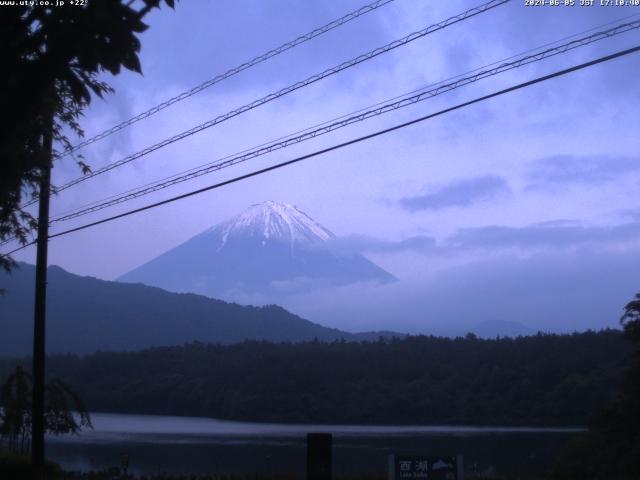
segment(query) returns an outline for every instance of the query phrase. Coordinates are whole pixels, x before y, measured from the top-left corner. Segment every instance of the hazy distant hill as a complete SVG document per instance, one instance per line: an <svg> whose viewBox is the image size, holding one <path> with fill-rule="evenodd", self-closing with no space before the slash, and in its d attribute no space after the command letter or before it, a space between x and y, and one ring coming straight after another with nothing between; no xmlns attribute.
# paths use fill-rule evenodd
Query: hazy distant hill
<svg viewBox="0 0 640 480"><path fill-rule="evenodd" d="M526 336L536 334L532 329L519 322L513 321L508 321L497 319L491 319L478 323L468 330L482 338L511 337Z"/></svg>
<svg viewBox="0 0 640 480"><path fill-rule="evenodd" d="M217 225L117 279L126 282L138 282L177 292L199 293L213 298L236 299L239 295L260 295L270 303L278 303L282 296L312 289L319 286L331 286L370 281L383 283L395 281L393 276L360 254L335 251L330 247L334 234L294 206L286 204L270 201L252 206L236 217Z"/></svg>
<svg viewBox="0 0 640 480"><path fill-rule="evenodd" d="M230 343L251 339L281 341L323 340L377 338L375 331L360 336L321 326L303 319L277 306L255 307L237 305L193 294L178 294L139 284L127 284L74 275L54 266L49 268L47 338L48 352L90 353L99 350L133 350L151 346L176 345L194 341ZM20 355L30 353L32 344L33 307L35 267L23 263L10 274L0 272L0 287L8 290L0 299L0 355Z"/></svg>

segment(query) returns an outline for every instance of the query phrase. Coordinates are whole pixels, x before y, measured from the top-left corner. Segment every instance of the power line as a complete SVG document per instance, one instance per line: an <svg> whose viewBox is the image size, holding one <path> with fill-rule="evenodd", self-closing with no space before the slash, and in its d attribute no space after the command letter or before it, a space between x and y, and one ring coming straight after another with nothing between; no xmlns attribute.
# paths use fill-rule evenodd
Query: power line
<svg viewBox="0 0 640 480"><path fill-rule="evenodd" d="M465 72L413 90L376 103L305 128L277 138L226 156L214 161L150 182L126 191L111 195L101 199L73 208L65 210L58 215L61 216L111 200L178 177L201 169L261 147L271 144L320 127L385 104L424 91L428 88L434 87L463 77L471 74L509 61L516 58L579 36L632 18L640 16L639 12L578 32L524 51L519 52L508 57L473 69ZM0 242L0 246L10 242L16 237Z"/></svg>
<svg viewBox="0 0 640 480"><path fill-rule="evenodd" d="M80 216L79 214L91 213L171 186L178 183L224 168L225 161L237 160L233 163L238 163L247 159L234 158L246 153L251 154L252 159L260 155L251 153L263 147L272 145L281 140L289 139L298 133L305 133L323 126L330 124L375 107L382 106L386 103L398 99L403 99L412 94L423 92L428 88L437 86L499 64L501 69L505 67L507 61L558 43L601 28L639 16L640 14L632 14L576 33L491 63L395 97L321 123L293 133L222 158L215 162L211 162L142 186L131 190L89 203L82 207L68 210L53 219L51 223L66 220ZM588 44L626 32L637 27L637 22L631 22L618 25L608 30L597 32L588 37L584 37L537 54L546 57ZM0 242L0 247L17 240L15 236ZM551 53L555 49L562 49L562 52ZM68 219L67 214L73 214ZM92 208L98 206L99 205L103 208Z"/></svg>
<svg viewBox="0 0 640 480"><path fill-rule="evenodd" d="M49 239L62 236L122 218L212 190L297 163L307 159L321 155L410 126L472 105L558 77L640 51L640 45L580 64L512 86L436 112L363 136L280 163L193 191L176 196L116 215L50 235ZM33 241L14 250L5 255L10 255L34 243Z"/></svg>
<svg viewBox="0 0 640 480"><path fill-rule="evenodd" d="M188 98L226 79L308 41L326 33L385 5L395 0L377 0L311 31L237 66L167 100L143 112L69 148L62 152L59 157L63 157L79 149L111 135L141 120L149 117L172 105Z"/></svg>
<svg viewBox="0 0 640 480"><path fill-rule="evenodd" d="M306 129L303 134L290 136L281 141L275 141L226 158L173 176L155 183L108 198L74 210L52 219L51 223L66 221L116 205L169 187L246 161L331 132L368 119L418 103L485 78L489 77L558 55L592 43L640 28L640 19L638 21L620 25L531 55L525 56L515 61L503 63L492 69L480 71L473 75L461 78L451 83L440 82L438 87L418 93L395 102L388 103L369 110L365 110L351 116L344 116L332 123L325 122L316 128Z"/></svg>
<svg viewBox="0 0 640 480"><path fill-rule="evenodd" d="M21 246L14 249L5 254L0 254L0 256L3 256L8 257L17 252L21 250L37 243L36 241L31 241L31 242L21 245Z"/></svg>
<svg viewBox="0 0 640 480"><path fill-rule="evenodd" d="M490 1L420 30L380 47L314 75L229 112L164 140L117 161L107 165L86 175L77 178L57 188L56 192L60 192L80 183L149 154L159 149L200 132L288 94L299 89L307 86L371 59L412 42L425 36L490 10L512 0L490 0ZM31 201L23 206L25 207L37 202L37 196Z"/></svg>

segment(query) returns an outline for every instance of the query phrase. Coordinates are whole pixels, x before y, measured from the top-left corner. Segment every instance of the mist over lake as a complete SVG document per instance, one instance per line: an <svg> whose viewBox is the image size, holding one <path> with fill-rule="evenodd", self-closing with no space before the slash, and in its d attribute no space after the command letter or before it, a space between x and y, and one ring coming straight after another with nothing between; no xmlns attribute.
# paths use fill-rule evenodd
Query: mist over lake
<svg viewBox="0 0 640 480"><path fill-rule="evenodd" d="M68 469L89 471L119 466L122 453L129 455L130 471L134 473L251 473L259 471L265 473L304 473L306 453L306 434L310 432L333 433L335 469L336 474L369 473L382 475L387 469L387 456L392 453L415 454L427 451L439 454L456 454L464 451L466 468L471 472L492 472L500 474L536 476L545 472L553 458L554 452L584 428L437 426L314 425L234 422L203 418L92 413L94 428L78 434L49 438L48 451L50 457Z"/></svg>

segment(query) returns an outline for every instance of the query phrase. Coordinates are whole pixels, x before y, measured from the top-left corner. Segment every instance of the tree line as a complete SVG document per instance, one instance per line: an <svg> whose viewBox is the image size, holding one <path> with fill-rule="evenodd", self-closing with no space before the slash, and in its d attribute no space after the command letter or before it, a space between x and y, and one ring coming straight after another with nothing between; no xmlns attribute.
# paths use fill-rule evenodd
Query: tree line
<svg viewBox="0 0 640 480"><path fill-rule="evenodd" d="M636 480L640 478L640 293L626 305L624 314L621 319L624 329L624 336L631 347L630 359L625 366L624 379L621 388L605 406L595 411L591 419L588 432L576 438L562 453L553 472L553 480Z"/></svg>
<svg viewBox="0 0 640 480"><path fill-rule="evenodd" d="M47 360L48 374L61 379L80 396L90 411L199 416L250 421L385 424L553 425L587 425L593 411L606 403L621 386L630 348L617 329L566 335L544 334L526 337L483 340L472 335L455 339L425 336L357 343L341 342L274 343L251 341L230 345L192 343L181 346L153 348L135 352L101 352L86 356L54 355ZM0 378L5 378L19 363L29 366L29 359L0 358Z"/></svg>

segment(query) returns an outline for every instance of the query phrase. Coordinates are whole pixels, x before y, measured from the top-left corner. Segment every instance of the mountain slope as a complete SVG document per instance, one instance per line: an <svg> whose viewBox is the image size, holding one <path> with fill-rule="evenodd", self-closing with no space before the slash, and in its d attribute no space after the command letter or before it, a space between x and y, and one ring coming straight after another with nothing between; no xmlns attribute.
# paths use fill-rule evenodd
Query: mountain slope
<svg viewBox="0 0 640 480"><path fill-rule="evenodd" d="M334 234L294 206L269 201L261 204L254 205L235 218L217 225L119 278L122 282L139 282L177 292L193 292L217 298L236 298L235 293L263 295L268 301L275 302L283 295L329 285L344 285L357 282L390 282L396 280L393 276L359 254L346 254L334 251L329 246Z"/></svg>
<svg viewBox="0 0 640 480"><path fill-rule="evenodd" d="M50 267L48 271L47 350L51 353L60 352L89 353L98 350L133 350L151 346L176 345L194 341L232 343L250 339L277 341L286 341L354 339L354 335L334 329L326 328L303 319L275 305L260 307L241 306L193 294L178 294L147 286L105 281L90 277L83 277L71 274L58 267ZM8 290L0 299L0 355L20 355L30 353L32 344L33 307L35 266L22 263L10 274L0 271L0 287Z"/></svg>

